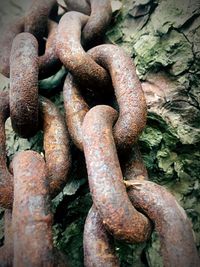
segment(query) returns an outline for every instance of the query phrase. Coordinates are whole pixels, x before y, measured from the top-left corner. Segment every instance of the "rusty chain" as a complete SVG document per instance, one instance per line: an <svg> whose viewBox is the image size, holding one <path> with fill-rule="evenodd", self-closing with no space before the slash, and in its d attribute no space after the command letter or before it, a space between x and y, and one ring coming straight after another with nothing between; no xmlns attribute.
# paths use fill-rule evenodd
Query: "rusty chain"
<svg viewBox="0 0 200 267"><path fill-rule="evenodd" d="M11 79L9 91L0 92L0 206L5 208L5 244L0 250L0 266L13 266L17 267L34 266L69 266L68 261L53 246L51 226L53 218L50 209L50 200L60 192L67 182L69 170L71 165L70 140L84 153L87 167L89 186L93 201L93 205L87 217L84 232L84 263L86 267L121 266L115 253L114 239L130 242L143 242L149 239L153 228L157 231L161 244L161 253L164 267L173 266L191 267L200 266L200 262L195 245L191 225L184 211L170 193L163 187L149 181L147 171L143 163L137 142L140 135L146 124L147 109L143 91L132 60L116 45L98 45L102 42L104 33L111 20L111 5L109 0L65 0L64 13L59 21L57 14L58 6L56 0L38 0L32 2L24 17L13 24L8 26L0 43L0 72ZM8 169L6 154L5 122L10 115L12 126L16 133L25 138L32 136L40 129L44 132L44 157L33 151L17 152ZM63 89L65 120L51 101L39 95L38 80L49 77L58 71L63 64L69 72L66 77ZM112 108L99 100L100 105L95 105L95 95L106 99L108 93L113 95Z"/></svg>

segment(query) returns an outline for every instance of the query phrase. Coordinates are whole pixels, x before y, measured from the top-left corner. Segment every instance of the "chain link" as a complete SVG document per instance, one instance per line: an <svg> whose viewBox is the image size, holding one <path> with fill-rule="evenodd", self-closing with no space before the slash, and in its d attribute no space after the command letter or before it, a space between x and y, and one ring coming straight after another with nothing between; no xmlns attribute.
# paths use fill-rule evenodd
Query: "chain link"
<svg viewBox="0 0 200 267"><path fill-rule="evenodd" d="M101 45L105 31L111 20L111 5L109 0L79 0L75 1L65 0L65 13L60 20L57 15L58 5L56 0L38 0L32 2L25 15L14 24L8 26L1 41L0 72L11 79L9 92L0 92L0 206L5 208L5 244L0 250L0 266L68 266L68 260L54 248L51 229L53 217L50 210L50 200L60 192L67 182L71 165L70 140L84 153L87 167L89 186L93 201L93 205L86 219L84 233L84 263L86 267L120 266L119 260L115 253L114 239L136 243L148 240L154 227L161 241L161 253L163 260L163 266L200 266L199 259L195 245L191 225L185 212L170 193L162 187L148 180L148 174L142 160L137 141L146 124L147 108L143 92L132 61L121 48L114 45ZM12 161L9 170L7 166L5 136L5 121L10 115L12 126L16 133L24 137L32 136L42 128L44 135L44 157L33 151L18 152ZM66 77L63 89L65 120L51 101L39 95L38 79L48 78L59 70L63 64L69 72ZM112 93L112 101L107 99ZM104 104L111 103L112 107Z"/></svg>

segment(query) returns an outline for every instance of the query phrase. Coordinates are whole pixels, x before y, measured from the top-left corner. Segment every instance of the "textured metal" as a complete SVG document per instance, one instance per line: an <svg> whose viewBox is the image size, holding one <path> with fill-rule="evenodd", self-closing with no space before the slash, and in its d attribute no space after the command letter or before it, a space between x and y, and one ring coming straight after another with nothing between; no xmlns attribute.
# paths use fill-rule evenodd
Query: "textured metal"
<svg viewBox="0 0 200 267"><path fill-rule="evenodd" d="M76 79L80 83L87 87L87 86L91 87L95 85L98 89L99 87L103 88L108 85L110 79L108 73L100 66L92 60L92 58L86 53L81 45L81 30L88 21L88 16L82 14L78 12L67 12L61 19L58 26L58 37L57 44L56 48L57 54L64 65Z"/></svg>
<svg viewBox="0 0 200 267"><path fill-rule="evenodd" d="M13 197L13 185L12 183L13 179L7 167L6 148L5 124L6 119L9 117L9 97L8 92L1 92L0 95L0 206L5 208L9 208L12 207Z"/></svg>
<svg viewBox="0 0 200 267"><path fill-rule="evenodd" d="M10 53L12 46L13 39L14 39L16 35L22 32L24 28L24 20L22 19L18 20L20 21L14 22L13 22L6 27L1 34L0 39L0 73L7 77L11 76L10 75Z"/></svg>
<svg viewBox="0 0 200 267"><path fill-rule="evenodd" d="M58 26L56 22L49 20L48 23L48 37L46 42L45 51L44 55L40 56L39 59L39 79L43 79L49 77L54 74L60 69L62 65L56 54L56 46L57 32L57 28Z"/></svg>
<svg viewBox="0 0 200 267"><path fill-rule="evenodd" d="M65 2L67 6L67 10L70 11L77 11L87 15L90 15L91 11L91 9L90 5L89 5L87 0L75 0L77 1L71 0L64 0L64 2Z"/></svg>
<svg viewBox="0 0 200 267"><path fill-rule="evenodd" d="M3 267L10 267L12 266L13 258L13 240L12 221L12 214L11 210L5 210L4 217L4 243L3 247L0 248L0 266Z"/></svg>
<svg viewBox="0 0 200 267"><path fill-rule="evenodd" d="M121 240L125 240L129 242L142 242L148 239L151 229L151 224L147 218L133 207L127 195L125 186L123 184L123 179L112 132L112 126L117 117L117 112L109 106L96 106L89 111L85 116L82 128L83 134L83 144L87 167L90 190L92 195L93 201L102 219L105 226L114 237Z"/></svg>
<svg viewBox="0 0 200 267"><path fill-rule="evenodd" d="M84 256L85 266L90 267L94 266L99 267L103 266L118 267L120 266L119 261L117 257L115 252L114 239L105 228L102 220L97 210L93 204L91 209L88 214L85 224L84 229ZM129 153L123 163L125 168L123 174L126 178L130 180L141 179L148 179L148 175L144 165L138 145L135 145L132 153ZM124 159L125 154L122 158Z"/></svg>
<svg viewBox="0 0 200 267"><path fill-rule="evenodd" d="M102 220L97 210L94 205L93 205L91 209L88 214L85 224L84 229L84 238L83 242L84 248L84 265L88 267L102 267L100 266L109 267L118 267L120 266L119 261L115 253L114 241L113 238L107 231L102 223Z"/></svg>
<svg viewBox="0 0 200 267"><path fill-rule="evenodd" d="M24 31L32 34L39 40L40 40L44 37L46 32L47 32L48 17L53 7L57 2L56 0L32 0L31 3L30 7L27 9L24 20Z"/></svg>
<svg viewBox="0 0 200 267"><path fill-rule="evenodd" d="M102 45L94 48L88 51L88 53L98 64L102 66L109 71L114 89L116 97L119 107L119 117L114 127L114 138L116 142L116 146L120 149L126 149L132 146L137 140L140 134L144 128L146 124L147 109L144 94L142 90L141 84L138 77L136 73L135 67L132 61L121 48L113 45Z"/></svg>
<svg viewBox="0 0 200 267"><path fill-rule="evenodd" d="M69 138L63 116L60 113L57 107L49 100L43 97L40 97L40 103L41 109L40 107L41 112L43 129L44 133L44 138L43 145L45 153L45 158L48 175L48 179L50 188L49 187L49 192L52 197L59 193L67 182L69 169L71 164L71 159L69 143Z"/></svg>
<svg viewBox="0 0 200 267"><path fill-rule="evenodd" d="M16 267L32 267L53 266L53 259L52 234L51 230L52 222L52 216L50 212L50 203L48 195L47 174L44 159L37 152L29 151L24 152L19 152L14 158L12 164L14 179L14 192L13 215L12 221L13 231L14 259L13 265Z"/></svg>
<svg viewBox="0 0 200 267"><path fill-rule="evenodd" d="M65 81L63 89L63 93L64 103L65 113L66 123L71 137L75 145L81 150L83 150L82 139L82 125L84 118L86 114L89 110L89 106L87 104L84 100L81 94L77 84L74 80L73 76L70 74L68 74Z"/></svg>
<svg viewBox="0 0 200 267"><path fill-rule="evenodd" d="M41 122L44 133L44 139L43 143L45 154L46 167L48 172L49 192L50 196L53 197L59 192L60 192L66 183L68 178L68 174L71 164L71 158L69 142L69 138L64 119L60 113L57 107L49 100L43 97L40 97L40 106L41 116L42 122ZM0 95L0 148L1 149L0 160L0 206L7 208L11 208L13 200L13 178L9 171L7 167L5 137L5 121L9 116L9 100L7 92L2 92Z"/></svg>
<svg viewBox="0 0 200 267"><path fill-rule="evenodd" d="M91 9L91 13L89 18L88 21L84 27L82 32L83 38L83 42L87 47L91 47L95 44L96 44L100 43L108 26L110 23L112 15L111 2L110 0L90 0Z"/></svg>
<svg viewBox="0 0 200 267"><path fill-rule="evenodd" d="M102 65L104 68L108 69L111 76L115 94L119 107L119 117L114 127L114 136L117 146L121 151L131 147L135 143L146 124L147 109L143 91L142 90L140 82L136 74L135 67L133 64L131 59L124 53L122 49L112 45L100 45L88 51L88 52L98 64ZM82 150L81 126L85 115L89 108L81 94L77 84L74 80L72 76L68 75L65 82L63 91L64 97L66 120L70 134L75 144Z"/></svg>
<svg viewBox="0 0 200 267"><path fill-rule="evenodd" d="M33 136L38 129L38 70L39 72L38 63L38 44L36 38L32 34L28 33L21 33L16 36L13 42L11 53L10 62L10 113L12 125L13 128L20 136L25 137Z"/></svg>
<svg viewBox="0 0 200 267"><path fill-rule="evenodd" d="M200 262L194 240L191 223L188 219L186 214L182 207L178 204L175 198L165 188L158 185L152 182L143 180L137 180L126 183L129 190L129 195L135 207L141 210L154 222L156 230L160 239L161 245L161 253L164 267L176 266L189 267L196 266L200 266Z"/></svg>

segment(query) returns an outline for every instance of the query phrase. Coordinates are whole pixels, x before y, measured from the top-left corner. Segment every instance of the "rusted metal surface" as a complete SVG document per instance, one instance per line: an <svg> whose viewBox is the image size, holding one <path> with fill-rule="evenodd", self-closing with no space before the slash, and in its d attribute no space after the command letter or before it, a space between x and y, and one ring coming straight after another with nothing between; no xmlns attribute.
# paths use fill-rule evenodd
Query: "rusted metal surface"
<svg viewBox="0 0 200 267"><path fill-rule="evenodd" d="M57 107L49 100L43 97L40 97L40 107L42 118L42 122L44 134L44 139L43 143L45 154L45 158L47 169L49 185L50 194L52 197L62 190L63 187L66 183L68 178L68 174L71 163L71 157L69 143L69 137L64 120Z"/></svg>
<svg viewBox="0 0 200 267"><path fill-rule="evenodd" d="M86 114L89 110L89 108L86 102L85 102L75 81L71 74L68 74L65 81L63 89L63 93L64 103L65 113L66 123L71 137L76 146L81 150L83 150L82 139L82 125L84 118Z"/></svg>
<svg viewBox="0 0 200 267"><path fill-rule="evenodd" d="M91 11L90 5L89 5L87 0L76 0L78 1L70 0L64 0L64 2L65 2L67 6L67 10L70 11L75 11L80 12L87 15L90 15Z"/></svg>
<svg viewBox="0 0 200 267"><path fill-rule="evenodd" d="M130 198L135 207L140 209L154 222L156 230L159 236L161 244L161 251L163 262L164 267L176 266L189 267L196 266L200 266L200 262L194 240L191 223L188 219L186 214L182 207L178 204L174 196L168 192L165 188L158 185L152 182L143 180L136 180L134 181L127 181L127 185L129 193Z"/></svg>
<svg viewBox="0 0 200 267"><path fill-rule="evenodd" d="M5 210L4 217L4 243L3 247L0 248L0 266L3 267L10 267L12 266L13 258L13 240L12 221L12 214L11 210Z"/></svg>
<svg viewBox="0 0 200 267"><path fill-rule="evenodd" d="M116 255L114 247L113 238L106 230L95 206L93 205L88 215L85 223L84 232L84 254L85 266L89 267L92 266L100 267L103 266L120 266L119 261ZM148 179L148 175L141 156L137 143L134 147L134 152L130 153L124 160L123 164L124 170L123 175L126 179L130 180L141 179Z"/></svg>
<svg viewBox="0 0 200 267"><path fill-rule="evenodd" d="M103 88L109 84L110 80L108 73L100 66L92 60L92 58L86 53L81 45L81 30L88 21L88 16L82 14L78 12L67 12L61 19L58 26L58 36L56 50L58 56L64 65L76 79L80 83L90 87L95 85L98 89L99 87Z"/></svg>
<svg viewBox="0 0 200 267"><path fill-rule="evenodd" d="M18 153L13 160L12 164L14 179L14 192L13 215L12 223L13 229L14 257L14 266L26 267L28 266L32 267L47 266L53 266L53 258L52 235L51 229L52 223L52 216L50 212L50 206L48 194L47 179L47 174L44 160L38 153L31 151L27 151Z"/></svg>
<svg viewBox="0 0 200 267"><path fill-rule="evenodd" d="M114 89L119 108L119 117L114 127L114 136L118 150L124 150L131 147L136 142L146 123L147 108L143 92L132 61L123 51L123 50L113 45L102 45L92 49L88 52L98 64L109 70L111 76ZM87 104L81 95L78 86L71 76L69 74L65 81L64 90L64 99L67 124L69 128L69 131L74 142L81 150L82 148L81 127L84 117L88 110L88 106Z"/></svg>
<svg viewBox="0 0 200 267"><path fill-rule="evenodd" d="M141 153L138 144L134 144L132 149L129 153L121 155L120 162L124 179L127 180L136 180L134 179L141 180L147 180L149 179L148 175L147 170L143 161Z"/></svg>
<svg viewBox="0 0 200 267"><path fill-rule="evenodd" d="M112 132L112 126L117 117L117 112L109 106L96 106L89 111L85 116L82 128L83 134L83 144L87 167L90 190L92 195L93 201L96 207L97 208L105 226L114 237L121 240L125 240L129 242L142 242L148 239L151 229L151 223L145 216L137 211L132 205L127 195L125 186L123 186L123 179Z"/></svg>
<svg viewBox="0 0 200 267"><path fill-rule="evenodd" d="M117 147L121 150L127 149L133 145L137 140L140 134L144 128L146 124L147 109L144 94L142 90L140 81L136 73L135 67L131 59L125 53L122 49L114 45L102 45L94 48L88 51L88 54L100 65L109 70L111 76L112 82L119 107L119 117L114 127L114 136L116 143Z"/></svg>
<svg viewBox="0 0 200 267"><path fill-rule="evenodd" d="M1 92L0 95L0 206L5 208L9 208L12 207L13 197L13 187L12 180L13 182L12 176L9 171L7 167L6 148L5 124L6 119L9 117L9 97L8 92Z"/></svg>
<svg viewBox="0 0 200 267"><path fill-rule="evenodd" d="M31 3L30 7L27 9L24 20L24 31L33 34L38 40L39 42L44 36L47 31L48 17L53 7L57 2L56 0L32 0Z"/></svg>
<svg viewBox="0 0 200 267"><path fill-rule="evenodd" d="M44 133L44 139L43 143L45 154L45 158L48 175L49 189L51 197L54 197L57 193L61 191L63 187L67 182L69 169L71 165L71 158L69 142L69 137L64 120L57 107L49 100L43 97L40 97L40 108L42 120L43 129ZM0 147L1 150L0 159L0 206L7 208L12 207L13 193L13 178L9 171L7 167L5 137L5 121L9 116L9 98L7 92L2 92L0 95Z"/></svg>
<svg viewBox="0 0 200 267"><path fill-rule="evenodd" d="M24 23L23 19L18 20L20 21L14 22L13 22L5 28L1 34L0 39L0 73L8 77L10 76L10 53L12 46L13 39L14 39L16 35L22 32L24 27Z"/></svg>
<svg viewBox="0 0 200 267"><path fill-rule="evenodd" d="M16 36L13 42L11 53L10 62L10 113L12 125L13 128L20 136L25 137L33 136L38 129L38 69L38 45L37 41L33 35L29 33L21 33Z"/></svg>
<svg viewBox="0 0 200 267"><path fill-rule="evenodd" d="M48 37L46 43L45 51L44 55L40 56L39 59L39 79L43 79L49 77L54 74L60 69L62 65L56 54L56 45L57 31L57 27L58 27L57 23L51 20L49 20L48 23L48 33L49 31Z"/></svg>
<svg viewBox="0 0 200 267"><path fill-rule="evenodd" d="M85 224L84 229L84 238L83 242L84 246L84 262L85 266L90 267L98 267L102 266L107 267L118 267L120 266L119 261L116 255L115 254L114 244L112 236L108 233L102 223L102 219L101 219L97 210L94 205L93 205L91 209L88 214Z"/></svg>
<svg viewBox="0 0 200 267"><path fill-rule="evenodd" d="M100 0L102 1L96 0L90 0L91 9L91 13L87 23L86 24L83 29L82 36L83 34L83 43L85 43L88 47L92 47L92 45L100 43L108 26L110 23L112 15L111 2L110 0Z"/></svg>

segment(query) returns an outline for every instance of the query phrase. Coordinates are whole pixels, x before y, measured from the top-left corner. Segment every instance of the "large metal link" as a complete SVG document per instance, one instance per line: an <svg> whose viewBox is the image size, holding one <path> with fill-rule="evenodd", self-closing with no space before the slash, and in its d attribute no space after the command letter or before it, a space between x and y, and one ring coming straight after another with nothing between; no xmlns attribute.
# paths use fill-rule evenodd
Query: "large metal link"
<svg viewBox="0 0 200 267"><path fill-rule="evenodd" d="M56 195L63 187L66 183L68 178L68 174L71 163L71 158L69 144L69 139L64 120L59 111L51 101L41 97L40 103L40 107L42 120L42 128L44 132L44 144L45 158L48 174L49 188L49 192L52 197ZM0 146L1 150L0 159L0 206L7 208L11 208L13 200L13 178L9 171L7 167L5 139L5 122L9 115L9 100L7 91L0 94L0 128L1 132L0 139Z"/></svg>
<svg viewBox="0 0 200 267"><path fill-rule="evenodd" d="M57 1L55 0L32 0L31 3L30 7L27 9L24 20L24 28L25 32L28 32L34 35L38 40L39 41L44 37L47 30L48 22L48 17L54 5L56 5Z"/></svg>
<svg viewBox="0 0 200 267"><path fill-rule="evenodd" d="M28 33L21 33L16 36L13 42L11 53L10 62L10 113L12 125L13 128L20 136L25 137L33 136L37 132L38 128L38 113L39 109L38 102L38 73L39 69L38 52L38 43L36 39L32 34Z"/></svg>
<svg viewBox="0 0 200 267"><path fill-rule="evenodd" d="M111 77L114 90L119 107L119 117L114 127L114 136L117 146L121 151L131 147L136 142L146 123L147 110L143 90L142 92L141 84L136 74L135 67L133 64L131 59L126 55L122 49L112 45L101 45L89 50L88 53L95 61L109 71ZM88 110L88 106L81 95L77 84L74 80L72 76L68 75L65 82L63 91L66 115L66 122L71 136L76 145L82 150L81 130L80 126L82 125L83 119Z"/></svg>
<svg viewBox="0 0 200 267"><path fill-rule="evenodd" d="M0 72L7 77L11 76L10 75L10 55L13 41L16 36L20 33L24 32L28 32L34 35L40 43L43 42L43 38L44 38L48 28L49 37L47 41L45 54L41 57L39 66L40 68L40 78L44 78L48 77L52 74L54 74L61 64L55 53L55 44L56 40L55 36L57 31L53 25L52 26L53 22L48 20L48 16L54 5L56 5L56 0L46 1L39 0L35 1L32 1L31 7L27 11L24 17L21 18L17 21L13 22L5 28L0 39Z"/></svg>
<svg viewBox="0 0 200 267"><path fill-rule="evenodd" d="M56 50L57 31L57 27L58 27L57 23L51 20L49 20L48 23L48 35L45 48L45 52L44 55L40 56L39 59L39 78L41 79L49 77L54 74L60 69L62 65L56 54L55 50Z"/></svg>
<svg viewBox="0 0 200 267"><path fill-rule="evenodd" d="M84 86L92 87L95 83L95 86L103 88L103 87L108 85L110 79L107 72L100 66L86 53L81 45L81 30L88 21L88 16L82 14L78 12L67 12L61 19L58 26L58 35L59 37L57 41L57 46L56 48L57 54L64 65L76 79L80 83L84 84Z"/></svg>
<svg viewBox="0 0 200 267"><path fill-rule="evenodd" d="M191 266L199 266L200 262L195 244L190 221L189 221L185 212L180 206L172 194L162 187L152 182L146 180L148 177L137 146L135 146L135 153L133 157L128 157L128 161L125 165L126 180L125 183L128 189L128 194L133 205L145 214L152 220L155 226L155 229L160 239L161 247L161 253L164 267L175 266L182 266L186 267ZM112 238L103 226L103 222L93 204L93 206L89 213L85 224L84 233L84 247L85 265L88 267L97 266L95 267L106 266L119 266L115 252Z"/></svg>
<svg viewBox="0 0 200 267"><path fill-rule="evenodd" d="M52 234L51 228L52 222L52 216L50 212L50 206L48 194L48 189L46 181L47 179L47 174L44 159L38 153L31 151L27 151L25 152L21 152L15 156L12 164L14 179L14 192L13 215L12 223L13 229L14 259L13 265L16 267L25 267L29 266L32 267L53 266L53 257Z"/></svg>
<svg viewBox="0 0 200 267"><path fill-rule="evenodd" d="M130 242L142 242L148 239L151 229L151 225L148 219L142 214L137 211L132 205L127 195L125 186L123 184L123 179L112 132L112 126L117 118L117 112L109 106L105 106L97 106L91 109L85 116L82 128L83 134L83 147L86 160L88 175L90 189L94 203L101 217L106 228L118 239Z"/></svg>

